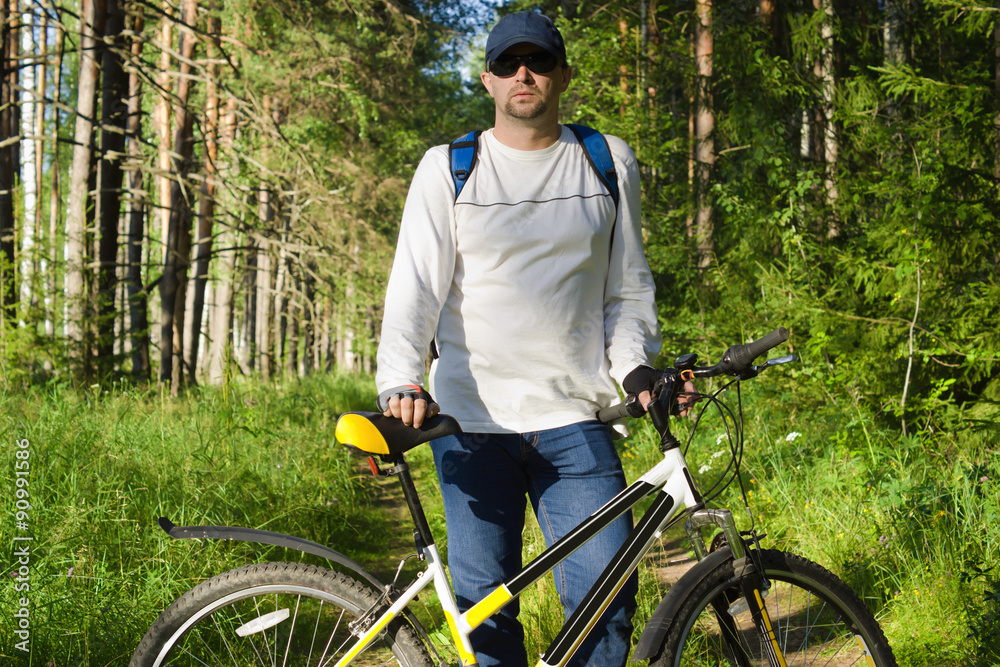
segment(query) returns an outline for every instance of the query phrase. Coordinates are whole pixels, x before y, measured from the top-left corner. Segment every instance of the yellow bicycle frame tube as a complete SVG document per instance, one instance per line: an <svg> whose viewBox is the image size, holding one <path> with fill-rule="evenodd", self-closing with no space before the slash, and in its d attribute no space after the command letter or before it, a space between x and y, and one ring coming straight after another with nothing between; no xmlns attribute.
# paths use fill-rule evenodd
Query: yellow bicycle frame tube
<svg viewBox="0 0 1000 667"><path fill-rule="evenodd" d="M470 627L459 612L439 554L435 545L428 545L424 550L427 563L427 569L419 573L417 578L401 595L374 623L336 664L335 667L344 667L349 664L377 638L389 623L409 605L427 585L434 584L442 608L448 620L456 647L463 667L476 667L477 663L469 638Z"/></svg>

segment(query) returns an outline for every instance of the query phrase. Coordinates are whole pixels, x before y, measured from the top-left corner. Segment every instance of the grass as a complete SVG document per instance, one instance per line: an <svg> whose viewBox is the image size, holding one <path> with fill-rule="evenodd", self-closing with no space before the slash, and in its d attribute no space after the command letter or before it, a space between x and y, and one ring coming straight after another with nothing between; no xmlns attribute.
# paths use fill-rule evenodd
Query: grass
<svg viewBox="0 0 1000 667"><path fill-rule="evenodd" d="M959 431L902 437L849 399L818 402L799 414L783 406L789 397L763 391L746 396L748 424L744 466L753 516L769 536L768 543L803 554L832 570L862 596L880 620L901 665L1000 665L997 624L1000 550L1000 491L996 436ZM695 468L707 462L704 455L693 455L688 462ZM732 507L741 504L731 488L727 498Z"/></svg>
<svg viewBox="0 0 1000 667"><path fill-rule="evenodd" d="M171 540L156 525L157 517L166 516L179 525L223 524L248 526L294 534L340 547L385 576L393 570L378 545L393 518L377 505L382 494L362 461L334 443L333 426L340 411L367 406L374 391L372 381L347 378L315 378L276 389L234 385L200 390L179 401L152 392L126 387L78 393L60 387L20 395L0 394L0 410L5 516L15 516L15 452L28 451L30 505L25 532L9 520L0 524L4 544L15 545L14 536L31 536L27 577L16 578L18 563L6 560L0 594L7 619L23 594L30 599L30 647L34 663L61 665L124 665L144 632L167 604L197 581L253 560L299 559L300 553L239 543ZM11 622L0 627L0 658L24 658ZM30 583L30 591L17 591L18 584Z"/></svg>
<svg viewBox="0 0 1000 667"><path fill-rule="evenodd" d="M123 665L160 610L199 580L248 562L268 560L319 561L295 552L240 543L170 540L154 523L162 515L179 524L232 524L294 534L335 546L387 579L411 546L401 533L394 489L370 477L362 460L334 444L333 427L339 412L369 408L374 391L370 378L323 376L273 387L235 384L197 389L181 400L129 386L78 391L59 386L0 394L0 436L5 517L17 517L17 463L27 461L25 531L13 521L0 522L0 535L14 555L4 562L0 592L5 621L0 628L0 659L28 664L15 633L20 597L29 596L31 665ZM860 593L880 618L901 665L999 665L1000 559L1000 469L995 438L967 432L901 437L847 400L805 404L800 397L751 390L744 391L748 436L743 468L754 521L768 536L765 545L797 551L833 570ZM530 655L540 654L560 627L562 615L551 580L545 579L524 594L521 605ZM689 453L690 468L706 483L720 474L726 459L721 420L707 416ZM419 447L410 458L433 531L444 542L444 519L429 449ZM657 458L654 433L645 423L620 446L628 477L633 480ZM642 568L636 634L665 591L650 568ZM419 614L435 636L447 633L441 617L432 611L433 595L421 595ZM531 518L526 529L525 561L543 548L542 536ZM25 575L15 553L25 536L32 536ZM732 487L722 499L736 510L742 503Z"/></svg>

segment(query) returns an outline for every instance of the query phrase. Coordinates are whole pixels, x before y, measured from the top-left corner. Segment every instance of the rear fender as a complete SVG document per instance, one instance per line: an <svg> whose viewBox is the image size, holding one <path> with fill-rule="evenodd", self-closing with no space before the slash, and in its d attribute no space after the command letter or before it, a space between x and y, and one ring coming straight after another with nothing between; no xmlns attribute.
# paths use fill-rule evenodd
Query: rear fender
<svg viewBox="0 0 1000 667"><path fill-rule="evenodd" d="M373 585L381 594L388 587L366 570L357 562L343 554L318 543L294 536L256 529L226 526L176 526L168 518L162 517L157 521L161 528L173 539L214 539L250 542L288 548L315 555L336 563L353 572ZM437 651L423 626L410 610L406 609L403 614L425 642L436 654ZM439 664L444 664L439 657Z"/></svg>
<svg viewBox="0 0 1000 667"><path fill-rule="evenodd" d="M250 542L288 548L320 557L336 563L352 571L376 587L380 592L385 590L385 585L367 571L357 562L341 553L315 542L294 536L251 528L224 526L177 526L164 516L157 521L161 528L171 537L177 539L211 539Z"/></svg>

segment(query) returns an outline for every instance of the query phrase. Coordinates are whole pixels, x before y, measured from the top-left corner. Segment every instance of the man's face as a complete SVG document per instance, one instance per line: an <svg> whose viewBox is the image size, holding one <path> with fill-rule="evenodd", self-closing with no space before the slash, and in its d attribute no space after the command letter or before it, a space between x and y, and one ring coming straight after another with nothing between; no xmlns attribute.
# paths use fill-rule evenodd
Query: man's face
<svg viewBox="0 0 1000 667"><path fill-rule="evenodd" d="M481 78L490 95L494 98L498 111L512 120L528 121L545 117L549 112L558 110L558 98L567 88L571 78L571 68L557 64L552 71L545 73L532 72L526 64L520 62L518 68L512 75L505 77L499 76L493 72L483 72ZM545 54L544 50L532 44L522 43L508 48L498 60L508 56L523 56L531 54Z"/></svg>

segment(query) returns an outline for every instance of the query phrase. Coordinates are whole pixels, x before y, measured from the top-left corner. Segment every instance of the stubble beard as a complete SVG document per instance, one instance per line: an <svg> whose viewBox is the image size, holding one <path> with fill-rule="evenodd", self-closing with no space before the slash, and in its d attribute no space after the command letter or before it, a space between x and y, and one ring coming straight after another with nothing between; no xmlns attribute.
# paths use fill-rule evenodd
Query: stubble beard
<svg viewBox="0 0 1000 667"><path fill-rule="evenodd" d="M536 99L531 105L521 105L517 104L512 100L507 100L504 106L504 113L510 118L520 120L533 120L541 117L547 114L548 110L548 105L544 100Z"/></svg>

